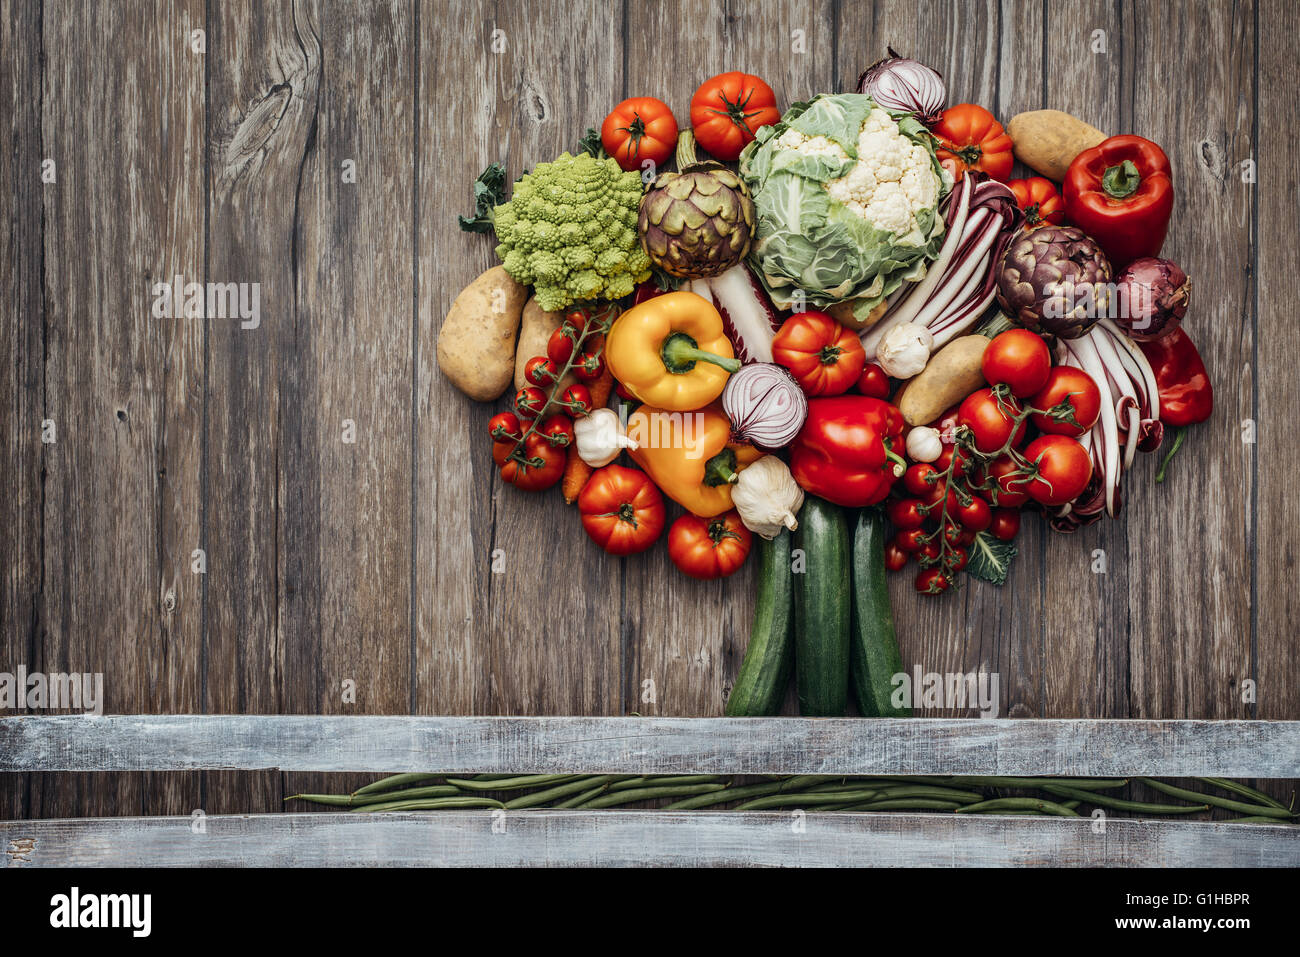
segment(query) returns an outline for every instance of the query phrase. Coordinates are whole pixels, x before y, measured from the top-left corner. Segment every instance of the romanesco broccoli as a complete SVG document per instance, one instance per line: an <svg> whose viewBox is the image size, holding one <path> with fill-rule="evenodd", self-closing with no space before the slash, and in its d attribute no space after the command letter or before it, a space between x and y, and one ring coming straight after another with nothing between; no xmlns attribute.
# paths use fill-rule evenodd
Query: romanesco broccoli
<svg viewBox="0 0 1300 957"><path fill-rule="evenodd" d="M519 283L533 286L539 306L548 311L559 311L581 300L623 298L651 274L651 261L640 245L636 229L642 185L639 173L621 171L615 161L583 154L575 157L565 152L552 163L543 163L516 183L511 200L495 208L494 224L499 244L495 250L508 274Z"/></svg>

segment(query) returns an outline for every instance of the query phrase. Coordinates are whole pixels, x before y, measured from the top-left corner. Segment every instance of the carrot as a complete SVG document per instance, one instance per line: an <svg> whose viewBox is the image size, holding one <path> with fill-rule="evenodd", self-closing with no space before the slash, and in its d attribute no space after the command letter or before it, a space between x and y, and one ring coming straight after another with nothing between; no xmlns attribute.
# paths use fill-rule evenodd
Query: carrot
<svg viewBox="0 0 1300 957"><path fill-rule="evenodd" d="M577 452L576 446L571 445L568 450L566 466L562 478L562 492L565 502L571 505L575 502L594 470L581 459ZM613 386L613 376L607 367L597 379L589 385L593 409L604 408L608 403Z"/></svg>

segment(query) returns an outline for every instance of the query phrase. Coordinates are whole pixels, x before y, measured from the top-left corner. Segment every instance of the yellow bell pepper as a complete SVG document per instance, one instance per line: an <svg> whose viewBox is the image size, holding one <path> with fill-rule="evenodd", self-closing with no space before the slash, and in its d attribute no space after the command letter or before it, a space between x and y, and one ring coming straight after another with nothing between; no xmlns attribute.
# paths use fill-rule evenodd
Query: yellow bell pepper
<svg viewBox="0 0 1300 957"><path fill-rule="evenodd" d="M692 412L671 411L644 405L628 416L627 435L636 445L629 445L629 454L645 470L664 493L697 516L710 518L732 509L732 486L740 472L763 455L753 445L731 442L731 425L724 413L715 404Z"/></svg>
<svg viewBox="0 0 1300 957"><path fill-rule="evenodd" d="M696 410L720 397L729 375L741 367L724 332L721 316L709 301L692 292L677 291L653 298L621 314L608 333L605 351L607 365L614 377L637 399L660 409L679 411Z"/></svg>

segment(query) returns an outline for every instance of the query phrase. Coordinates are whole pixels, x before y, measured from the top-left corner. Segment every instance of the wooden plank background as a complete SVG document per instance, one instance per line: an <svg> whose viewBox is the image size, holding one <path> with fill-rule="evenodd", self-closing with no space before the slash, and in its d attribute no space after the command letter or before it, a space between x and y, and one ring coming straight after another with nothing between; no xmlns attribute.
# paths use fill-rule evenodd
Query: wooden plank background
<svg viewBox="0 0 1300 957"><path fill-rule="evenodd" d="M932 671L990 670L1000 675L1001 713L1013 717L1300 718L1300 664L1288 644L1300 607L1294 582L1300 514L1288 484L1299 333L1289 308L1299 267L1291 239L1299 163L1284 133L1297 112L1291 46L1298 14L1287 1L1126 3L729 0L669 3L463 0L238 4L0 0L0 103L7 123L0 270L7 291L1 335L0 670L104 672L107 713L718 715L745 651L752 570L723 583L695 583L674 572L662 547L643 557L611 559L589 542L558 495L526 496L495 481L484 428L500 404L471 404L437 374L436 331L456 291L494 261L491 241L456 229L478 170L499 158L513 176L567 148L625 94L660 95L683 117L694 84L715 71L743 68L765 76L784 105L825 89L847 89L888 44L931 63L947 77L951 102L980 101L1001 116L1044 105L1071 111L1111 132L1143 132L1165 145L1175 167L1177 202L1167 250L1195 279L1190 329L1216 384L1216 415L1193 432L1162 487L1148 458L1126 479L1124 515L1066 537L1029 518L1007 587L973 584L935 601L914 596L907 575L891 579L904 663ZM195 772L2 776L0 818L277 810L282 795L326 783L309 774ZM189 281L260 282L261 322L151 318L152 283L179 274ZM192 572L193 550L204 549L206 573Z"/></svg>

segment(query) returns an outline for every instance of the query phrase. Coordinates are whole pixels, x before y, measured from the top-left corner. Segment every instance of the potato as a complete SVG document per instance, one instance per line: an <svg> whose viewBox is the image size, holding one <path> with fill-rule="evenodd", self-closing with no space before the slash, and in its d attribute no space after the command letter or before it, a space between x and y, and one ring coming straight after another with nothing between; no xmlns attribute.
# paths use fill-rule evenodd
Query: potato
<svg viewBox="0 0 1300 957"><path fill-rule="evenodd" d="M1106 134L1068 113L1057 110L1038 110L1016 114L1006 126L1014 145L1014 155L1020 162L1053 181L1062 182L1071 163L1078 154L1099 144L1107 138Z"/></svg>
<svg viewBox="0 0 1300 957"><path fill-rule="evenodd" d="M499 397L511 384L515 341L528 291L527 287L514 281L500 265L484 272L458 294L442 325L437 342L437 362L443 375L470 398L479 401L490 401Z"/></svg>
<svg viewBox="0 0 1300 957"><path fill-rule="evenodd" d="M909 426L927 425L937 419L950 407L985 384L981 366L982 358L989 340L979 334L956 338L932 356L923 371L903 385L894 401Z"/></svg>
<svg viewBox="0 0 1300 957"><path fill-rule="evenodd" d="M530 384L524 378L525 367L530 358L546 355L548 342L552 334L562 323L564 314L560 312L546 312L539 307L535 297L530 297L523 309L522 323L514 363L514 386L516 391ZM566 387L577 380L571 373L562 380L562 387Z"/></svg>

